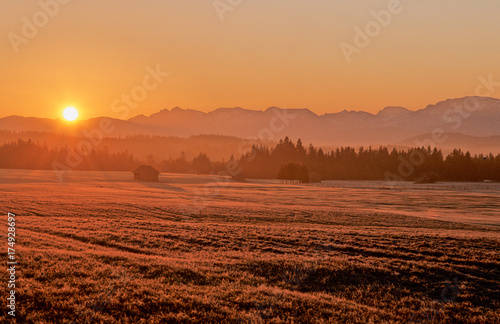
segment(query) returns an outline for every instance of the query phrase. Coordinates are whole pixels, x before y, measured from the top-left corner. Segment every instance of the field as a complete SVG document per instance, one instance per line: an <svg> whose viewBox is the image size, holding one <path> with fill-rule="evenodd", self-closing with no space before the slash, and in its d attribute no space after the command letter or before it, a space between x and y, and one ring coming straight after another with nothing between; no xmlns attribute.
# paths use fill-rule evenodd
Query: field
<svg viewBox="0 0 500 324"><path fill-rule="evenodd" d="M16 214L16 255L19 262L16 273L17 323L500 323L500 186L496 184L439 184L426 186L373 184L358 182L342 182L319 185L295 185L261 181L231 182L227 179L206 176L165 174L159 183L136 183L129 172L69 172L61 183L52 171L0 170L0 204L6 226L8 212ZM7 299L8 273L2 270L0 277L2 301ZM10 320L6 307L0 318L2 323ZM5 247L1 257L8 261Z"/></svg>

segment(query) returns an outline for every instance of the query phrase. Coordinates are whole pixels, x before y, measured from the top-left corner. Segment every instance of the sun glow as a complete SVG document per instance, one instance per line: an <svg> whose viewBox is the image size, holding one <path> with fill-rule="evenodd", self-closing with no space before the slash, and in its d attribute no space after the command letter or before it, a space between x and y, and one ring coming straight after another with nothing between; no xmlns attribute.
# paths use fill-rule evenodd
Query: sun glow
<svg viewBox="0 0 500 324"><path fill-rule="evenodd" d="M78 116L78 112L76 108L72 107L68 107L64 109L63 113L63 117L68 121L72 121L76 120Z"/></svg>

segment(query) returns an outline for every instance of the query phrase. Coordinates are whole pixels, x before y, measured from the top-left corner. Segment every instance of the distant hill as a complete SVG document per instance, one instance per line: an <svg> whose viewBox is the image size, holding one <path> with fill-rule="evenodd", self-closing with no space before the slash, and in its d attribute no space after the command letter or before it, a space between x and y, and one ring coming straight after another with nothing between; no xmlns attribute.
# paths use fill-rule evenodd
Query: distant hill
<svg viewBox="0 0 500 324"><path fill-rule="evenodd" d="M253 144L259 145L263 143L258 141L250 140L242 143L242 139L228 136L210 135L201 135L186 137L137 135L118 138L104 138L92 147L95 149L104 149L111 153L121 153L126 151L135 157L145 161L151 156L156 160L175 158L181 157L183 154L186 159L190 160L201 153L205 153L211 160L220 161L229 159L232 154L235 157L239 157L250 149ZM51 149L55 149L66 147L76 149L78 144L82 141L82 137L71 136L45 132L35 132L31 131L21 132L0 131L0 146L4 144L16 142L20 139L25 141L30 140L41 145L45 145ZM266 142L267 145L273 146L277 143L271 142Z"/></svg>
<svg viewBox="0 0 500 324"><path fill-rule="evenodd" d="M56 132L80 137L83 130L97 129L104 118L113 125L114 131L107 136L114 137L130 136L136 134L185 137L203 134L231 136L245 139L252 138L262 138L273 141L288 136L292 139L301 138L304 143L313 143L319 146L399 145L423 134L430 134L435 131L467 135L467 137L450 136L450 143L442 143L443 146L461 146L460 140L474 141L470 137L475 137L477 141L482 141L478 137L500 136L500 100L486 97L468 97L456 99L449 99L416 111L411 111L402 107L387 107L375 114L358 111L347 111L318 115L307 109L283 109L272 107L262 111L257 111L240 108L221 108L207 113L194 110L187 110L176 107L170 110L165 109L150 116L139 115L126 121L101 117L82 121L70 127L65 123L58 120L12 116L0 119L0 130Z"/></svg>
<svg viewBox="0 0 500 324"><path fill-rule="evenodd" d="M453 151L453 149L459 148L463 151L468 151L472 154L483 154L485 155L491 152L494 153L500 153L500 136L498 135L494 136L482 137L466 135L458 133L446 133L439 136L446 140L442 143L436 143L436 146L442 150L445 155ZM432 139L433 135L429 133L414 137L398 143L398 147L406 147L406 148L418 146L418 143L425 143Z"/></svg>

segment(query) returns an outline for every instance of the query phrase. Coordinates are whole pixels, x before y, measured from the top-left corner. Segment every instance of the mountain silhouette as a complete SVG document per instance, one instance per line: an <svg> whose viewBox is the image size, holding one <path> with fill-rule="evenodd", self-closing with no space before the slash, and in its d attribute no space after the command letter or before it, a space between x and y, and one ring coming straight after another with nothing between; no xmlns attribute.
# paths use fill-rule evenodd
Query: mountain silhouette
<svg viewBox="0 0 500 324"><path fill-rule="evenodd" d="M86 120L70 125L60 120L29 117L11 116L0 119L0 130L21 131L33 131L67 133L74 135L80 134L85 130L97 129L103 120L111 124L114 130L106 136L119 137L138 134L186 137L203 134L221 135L275 141L287 136L293 139L301 138L304 143L312 143L319 145L339 146L380 145L407 143L410 139L425 135L431 138L433 133L449 133L466 135L469 145L479 138L500 135L500 100L486 97L466 97L445 100L416 111L411 111L403 107L387 107L374 114L361 111L345 111L318 115L307 109L286 109L271 107L263 111L251 110L238 107L232 108L220 108L208 113L176 107L170 110L165 109L148 116L141 115L125 120L102 117Z"/></svg>

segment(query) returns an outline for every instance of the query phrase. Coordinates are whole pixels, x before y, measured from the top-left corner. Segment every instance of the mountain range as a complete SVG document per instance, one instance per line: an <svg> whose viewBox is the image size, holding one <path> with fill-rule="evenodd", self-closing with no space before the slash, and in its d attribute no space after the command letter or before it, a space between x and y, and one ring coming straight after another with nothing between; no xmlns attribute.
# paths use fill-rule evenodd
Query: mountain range
<svg viewBox="0 0 500 324"><path fill-rule="evenodd" d="M291 139L301 138L303 142L326 146L395 145L415 146L416 141L430 143L436 138L443 139L442 133L449 133L444 142L436 141L439 145L459 144L462 139L473 147L484 141L494 148L500 141L500 100L487 97L467 97L445 100L413 112L403 107L386 107L376 114L360 111L345 111L318 115L307 109L285 109L271 107L263 111L250 110L241 108L220 108L207 113L189 109L174 108L170 110L165 109L149 116L141 115L125 120L101 117L81 121L71 125L60 120L30 117L11 116L0 119L0 130L53 132L75 135L98 128L103 119L108 119L114 130L107 136L114 137L122 137L136 134L185 137L203 134L221 135L275 141L288 135Z"/></svg>

